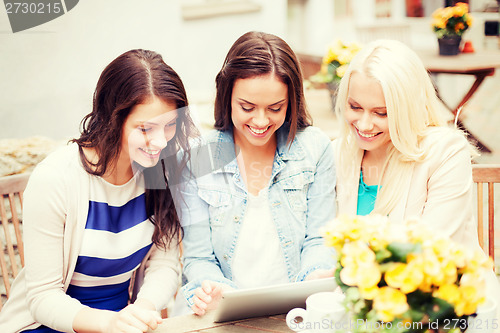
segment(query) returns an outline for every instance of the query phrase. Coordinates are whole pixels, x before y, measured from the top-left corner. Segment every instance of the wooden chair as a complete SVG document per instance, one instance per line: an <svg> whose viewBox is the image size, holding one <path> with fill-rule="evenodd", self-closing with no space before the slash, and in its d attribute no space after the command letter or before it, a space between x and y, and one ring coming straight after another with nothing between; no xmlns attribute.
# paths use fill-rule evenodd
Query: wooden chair
<svg viewBox="0 0 500 333"><path fill-rule="evenodd" d="M494 227L495 229L494 220L494 183L500 183L500 164L473 164L473 179L477 187L477 203L478 225L479 242L484 251L494 260L494 254L495 250L494 241L495 236ZM487 243L487 251L485 248L483 225L483 184L487 184L487 202L488 220Z"/></svg>
<svg viewBox="0 0 500 333"><path fill-rule="evenodd" d="M2 226L3 233L0 232L0 264L3 287L0 285L1 296L0 301L0 310L5 300L9 297L11 284L18 273L24 265L24 251L22 237L22 219L19 214L22 210L23 193L27 183L30 174L20 174L18 175L0 177L0 222Z"/></svg>

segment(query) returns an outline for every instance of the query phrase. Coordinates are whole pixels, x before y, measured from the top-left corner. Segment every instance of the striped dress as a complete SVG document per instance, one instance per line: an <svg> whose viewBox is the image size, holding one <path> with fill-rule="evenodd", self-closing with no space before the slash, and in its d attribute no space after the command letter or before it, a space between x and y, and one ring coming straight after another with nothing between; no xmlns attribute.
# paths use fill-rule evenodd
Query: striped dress
<svg viewBox="0 0 500 333"><path fill-rule="evenodd" d="M100 177L91 177L89 209L80 252L67 294L72 297L77 299L83 304L93 308L118 311L127 306L129 298L128 290L130 278L152 246L152 236L154 227L147 217L145 206L145 198L142 174L139 173L124 185L112 185ZM24 332L58 332L44 326Z"/></svg>

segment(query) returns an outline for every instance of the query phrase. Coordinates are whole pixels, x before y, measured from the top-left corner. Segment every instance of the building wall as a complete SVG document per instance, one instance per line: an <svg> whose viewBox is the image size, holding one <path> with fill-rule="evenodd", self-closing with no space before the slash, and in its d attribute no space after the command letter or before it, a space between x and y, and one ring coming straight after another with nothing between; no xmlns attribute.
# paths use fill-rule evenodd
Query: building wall
<svg viewBox="0 0 500 333"><path fill-rule="evenodd" d="M162 54L166 62L176 70L184 81L191 103L205 102L212 97L214 89L214 79L230 46L242 34L250 30L260 30L286 37L287 0L252 0L262 7L258 12L185 21L182 17L181 6L186 0L154 0L144 1L122 0L85 0L78 3L76 7L64 15L50 22L23 32L12 33L5 10L0 10L0 132L0 138L19 138L36 135L59 139L78 135L79 123L83 116L91 111L92 95L99 76L104 67L118 55L130 49L137 48L151 49Z"/></svg>

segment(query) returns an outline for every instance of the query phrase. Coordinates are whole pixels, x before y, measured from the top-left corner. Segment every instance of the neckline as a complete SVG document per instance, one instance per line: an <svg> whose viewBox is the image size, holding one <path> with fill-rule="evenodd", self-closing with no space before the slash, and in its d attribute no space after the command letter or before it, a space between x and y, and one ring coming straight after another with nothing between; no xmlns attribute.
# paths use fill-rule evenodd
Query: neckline
<svg viewBox="0 0 500 333"><path fill-rule="evenodd" d="M257 195L255 195L249 192L248 193L249 198L254 199L264 198L267 197L268 189L268 187L264 187L259 191Z"/></svg>
<svg viewBox="0 0 500 333"><path fill-rule="evenodd" d="M109 187L118 189L120 188L124 188L128 186L132 183L138 182L137 181L137 180L140 174L142 174L142 173L138 171L133 174L133 175L126 183L118 185L112 183L106 180L102 177L101 176L97 176L98 179L104 184Z"/></svg>
<svg viewBox="0 0 500 333"><path fill-rule="evenodd" d="M378 189L379 187L379 185L368 185L364 182L363 177L363 173L364 172L360 171L360 186L364 187L362 188L371 189Z"/></svg>

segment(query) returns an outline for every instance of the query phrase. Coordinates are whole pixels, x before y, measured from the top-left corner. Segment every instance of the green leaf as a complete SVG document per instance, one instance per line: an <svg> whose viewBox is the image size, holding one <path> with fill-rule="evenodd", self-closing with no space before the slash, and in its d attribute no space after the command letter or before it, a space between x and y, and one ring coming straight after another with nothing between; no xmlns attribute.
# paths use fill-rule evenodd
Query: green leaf
<svg viewBox="0 0 500 333"><path fill-rule="evenodd" d="M350 288L351 287L347 285L342 282L340 276L340 272L343 268L339 262L337 262L337 266L335 272L335 279L337 284L341 289L344 293L345 293L348 288Z"/></svg>
<svg viewBox="0 0 500 333"><path fill-rule="evenodd" d="M390 261L394 261L399 262L406 263L408 254L413 253L417 253L421 252L421 244L419 243L413 244L409 243L397 242L393 242L388 245L387 248L391 253Z"/></svg>
<svg viewBox="0 0 500 333"><path fill-rule="evenodd" d="M375 252L376 260L379 264L380 263L386 259L390 258L392 254L390 251L385 248L383 248Z"/></svg>
<svg viewBox="0 0 500 333"><path fill-rule="evenodd" d="M429 321L432 322L438 321L443 324L444 319L456 319L457 317L454 311L454 307L449 303L439 298L433 297L433 301L430 303L428 315L429 315Z"/></svg>

